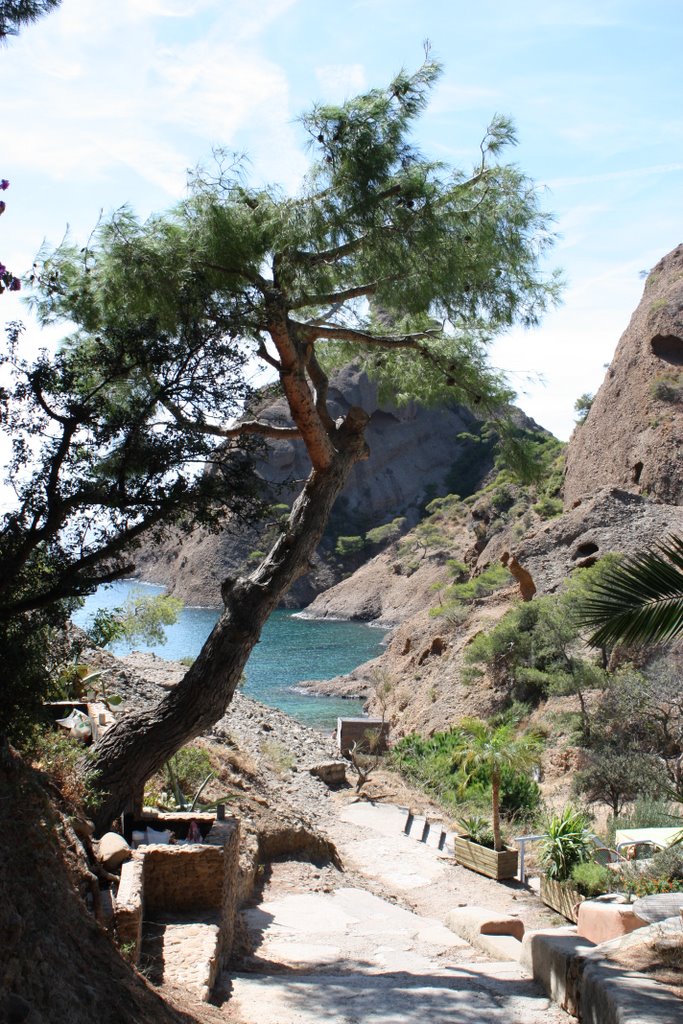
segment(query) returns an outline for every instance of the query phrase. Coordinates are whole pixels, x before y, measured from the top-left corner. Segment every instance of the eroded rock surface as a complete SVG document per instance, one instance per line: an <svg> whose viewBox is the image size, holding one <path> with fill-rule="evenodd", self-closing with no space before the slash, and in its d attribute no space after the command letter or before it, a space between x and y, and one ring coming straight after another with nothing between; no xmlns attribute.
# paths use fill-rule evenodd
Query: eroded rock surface
<svg viewBox="0 0 683 1024"><path fill-rule="evenodd" d="M648 276L642 299L619 343L605 379L594 400L585 422L576 428L569 445L564 493L565 507L570 509L577 500L595 494L598 488L610 485L648 495L668 504L683 504L683 245L679 245L656 265Z"/></svg>

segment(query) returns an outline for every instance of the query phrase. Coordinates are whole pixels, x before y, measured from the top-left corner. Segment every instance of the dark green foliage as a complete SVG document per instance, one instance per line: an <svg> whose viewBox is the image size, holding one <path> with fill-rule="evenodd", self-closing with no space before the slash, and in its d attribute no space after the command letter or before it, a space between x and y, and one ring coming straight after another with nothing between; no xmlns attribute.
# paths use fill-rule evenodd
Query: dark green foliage
<svg viewBox="0 0 683 1024"><path fill-rule="evenodd" d="M679 843L658 852L653 856L650 871L653 876L664 879L683 881L683 846Z"/></svg>
<svg viewBox="0 0 683 1024"><path fill-rule="evenodd" d="M591 581L604 573L610 560L602 560L595 566L576 573L560 595L543 597L515 605L489 633L478 635L468 647L465 657L464 679L476 679L486 667L496 686L507 689L511 699L536 702L547 693L566 694L575 693L580 699L584 729L589 728L584 696L586 691L604 686L607 679L604 672L579 654L579 623L576 612Z"/></svg>
<svg viewBox="0 0 683 1024"><path fill-rule="evenodd" d="M65 635L64 628L74 607L74 602L62 601L44 610L22 613L0 623L0 647L3 653L3 681L0 705L0 735L5 735L15 744L31 732L34 723L41 718L41 706L43 702L57 697L55 680L61 666L74 658L76 653Z"/></svg>
<svg viewBox="0 0 683 1024"><path fill-rule="evenodd" d="M626 558L613 568L586 596L581 609L580 620L584 627L596 630L588 641L595 645L618 644L654 644L668 641L683 632L683 537L673 536L649 551L645 551Z"/></svg>
<svg viewBox="0 0 683 1024"><path fill-rule="evenodd" d="M405 517L397 517L390 522L367 531L365 539L368 544L375 546L384 546L398 539L405 528L406 522Z"/></svg>
<svg viewBox="0 0 683 1024"><path fill-rule="evenodd" d="M491 595L503 587L509 585L511 579L507 569L501 565L494 563L486 568L483 572L466 580L456 582L446 587L441 593L441 603L429 611L432 616L438 616L446 614L455 606L471 603ZM460 575L460 568L455 571Z"/></svg>
<svg viewBox="0 0 683 1024"><path fill-rule="evenodd" d="M347 557L350 555L359 553L364 548L364 541L362 537L358 536L339 536L335 547L336 553L342 557Z"/></svg>

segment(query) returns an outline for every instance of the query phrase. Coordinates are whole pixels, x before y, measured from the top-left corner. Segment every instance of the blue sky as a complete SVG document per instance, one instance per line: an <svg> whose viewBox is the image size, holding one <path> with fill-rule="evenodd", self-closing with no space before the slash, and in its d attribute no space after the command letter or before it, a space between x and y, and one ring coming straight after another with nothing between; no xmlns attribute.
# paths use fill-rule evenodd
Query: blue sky
<svg viewBox="0 0 683 1024"><path fill-rule="evenodd" d="M385 84L398 68L419 66L426 37L446 69L418 132L424 151L467 168L475 161L481 135L494 112L512 114L520 142L509 156L542 187L544 207L555 214L559 239L547 266L562 266L567 283L563 304L534 332L515 330L494 344L493 362L509 371L524 410L563 439L571 433L577 395L596 390L643 289L639 274L682 240L683 126L680 79L683 15L681 0L545 0L518 0L515 4L482 0L338 0L331 4L306 0L160 0L63 0L62 7L0 49L0 93L4 98L0 139L0 176L11 180L0 228L0 259L17 274L28 268L44 238L58 243L68 224L75 238L85 241L98 216L128 202L143 216L167 207L183 194L187 171L220 145L249 154L252 177L294 190L307 166L304 136L295 119L313 100L338 100L368 87ZM0 320L27 316L15 296L0 296Z"/></svg>

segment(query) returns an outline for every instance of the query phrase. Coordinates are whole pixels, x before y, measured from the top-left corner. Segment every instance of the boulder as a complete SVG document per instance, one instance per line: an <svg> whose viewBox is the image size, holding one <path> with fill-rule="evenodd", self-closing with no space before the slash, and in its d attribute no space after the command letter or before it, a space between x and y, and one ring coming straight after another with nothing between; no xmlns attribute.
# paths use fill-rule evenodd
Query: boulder
<svg viewBox="0 0 683 1024"><path fill-rule="evenodd" d="M110 832L103 835L98 844L96 854L99 861L107 871L114 871L132 856L131 848L123 836L114 832Z"/></svg>

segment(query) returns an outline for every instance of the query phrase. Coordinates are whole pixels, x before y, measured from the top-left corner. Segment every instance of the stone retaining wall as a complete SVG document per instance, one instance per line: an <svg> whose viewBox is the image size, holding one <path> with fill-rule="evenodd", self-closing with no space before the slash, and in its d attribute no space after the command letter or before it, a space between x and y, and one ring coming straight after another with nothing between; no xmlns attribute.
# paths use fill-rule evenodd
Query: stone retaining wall
<svg viewBox="0 0 683 1024"><path fill-rule="evenodd" d="M123 867L114 909L118 936L121 943L133 943L132 960L138 961L144 917L158 913L180 913L184 915L212 910L218 914L219 924L215 960L217 967L227 960L232 950L235 923L240 823L232 817L221 821L215 821L203 843L188 845L163 844L140 847Z"/></svg>

